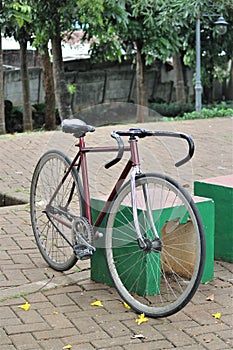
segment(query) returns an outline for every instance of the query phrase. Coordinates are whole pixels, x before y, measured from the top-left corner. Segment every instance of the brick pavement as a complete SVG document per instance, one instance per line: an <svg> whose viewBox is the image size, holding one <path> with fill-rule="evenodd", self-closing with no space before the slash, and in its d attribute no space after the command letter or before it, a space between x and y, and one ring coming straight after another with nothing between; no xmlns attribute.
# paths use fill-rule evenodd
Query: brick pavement
<svg viewBox="0 0 233 350"><path fill-rule="evenodd" d="M147 349L229 349L233 348L232 315L232 287L233 283L232 264L219 261L215 261L215 276L213 281L201 286L191 302L178 314L162 319L152 319L139 326L135 323L136 316L133 312L124 308L120 299L114 288L92 282L89 277L89 261L81 262L65 273L54 272L44 263L34 241L30 224L28 204L0 207L0 327L0 350L58 350L69 344L75 349L118 349ZM196 154L191 166L182 167L178 173L171 164L171 159L179 157L182 147L150 140L142 148L144 170L152 170L155 166L190 184L191 192L193 179L232 174L232 119L215 119L211 120L148 124L142 126L148 128L178 130L189 133L194 137L196 144ZM46 149L55 148L70 150L70 144L74 142L72 137L56 132L0 137L0 155L1 159L0 180L0 190L2 201L9 204L13 202L28 202L28 195L32 171L37 159ZM100 181L98 175L101 170L101 165L109 158L102 155L91 161L96 171L89 175L95 184L91 190L97 195L104 195L102 181L111 182L111 176L105 174ZM102 139L106 142L108 133L114 128L108 127L98 128L95 134L95 144L100 144ZM28 312L17 307L26 301L32 305ZM96 300L101 300L104 307L94 307L89 304ZM211 314L221 312L221 320L216 320ZM155 145L159 146L159 154L154 152ZM214 300L208 302L207 297L214 295ZM149 161L148 154L153 157L154 162ZM91 143L94 135L87 136ZM141 334L143 338L134 337Z"/></svg>
<svg viewBox="0 0 233 350"><path fill-rule="evenodd" d="M142 157L142 166L144 171L151 171L164 172L179 180L182 183L190 186L190 192L194 180L216 176L232 174L233 170L232 165L232 134L233 118L217 118L204 120L169 122L165 123L161 122L140 124L140 127L155 130L162 130L179 131L187 133L191 135L195 141L196 149L193 160L180 168L175 168L174 163L183 156L185 151L184 144L182 140L164 138L148 138L139 141L140 153ZM1 161L0 176L0 202L7 204L11 204L17 202L28 202L30 183L34 167L40 156L48 149L59 149L69 154L73 153L75 140L73 136L55 131L57 132L43 132L24 134L0 136L0 157ZM106 195L113 184L113 181L122 168L122 163L115 166L107 170L102 166L115 155L111 154L97 153L88 155L89 163L91 166L90 179L92 194L97 197ZM125 129L134 125L126 125L122 126L110 126L97 128L95 133L87 134L87 145L104 145L115 144L110 135L111 131L118 128ZM126 152L123 158L127 158Z"/></svg>

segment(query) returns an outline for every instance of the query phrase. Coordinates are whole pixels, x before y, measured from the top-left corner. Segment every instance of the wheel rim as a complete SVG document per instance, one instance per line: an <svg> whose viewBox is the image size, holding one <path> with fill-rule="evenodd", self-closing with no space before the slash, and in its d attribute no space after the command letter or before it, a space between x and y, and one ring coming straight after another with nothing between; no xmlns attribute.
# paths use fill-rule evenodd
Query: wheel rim
<svg viewBox="0 0 233 350"><path fill-rule="evenodd" d="M199 222L193 209L189 196L178 188L175 182L168 181L162 177L151 177L137 179L137 195L139 207L139 221L142 232L146 232L150 239L151 228L142 199L142 185L148 183L151 206L156 227L159 233L163 245L161 253L153 251L147 254L138 247L133 221L130 199L130 186L125 186L115 202L109 216L106 238L106 255L110 273L121 296L138 312L143 312L151 316L157 317L171 314L182 308L191 298L199 284L203 266L203 237L199 235L200 227Z"/></svg>

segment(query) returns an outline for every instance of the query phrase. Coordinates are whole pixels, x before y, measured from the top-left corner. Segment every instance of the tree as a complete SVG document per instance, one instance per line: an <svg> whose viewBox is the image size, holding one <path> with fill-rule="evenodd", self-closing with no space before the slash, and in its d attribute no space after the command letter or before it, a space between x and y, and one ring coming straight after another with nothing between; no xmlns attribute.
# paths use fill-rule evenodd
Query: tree
<svg viewBox="0 0 233 350"><path fill-rule="evenodd" d="M4 102L4 94L3 75L3 61L2 42L2 35L0 38L0 134L5 134L6 132L5 123L5 119ZM1 13L3 8L2 5L2 1L0 1L0 11ZM0 35L2 31L1 24L0 22L0 24Z"/></svg>
<svg viewBox="0 0 233 350"><path fill-rule="evenodd" d="M227 76L229 74L227 68L229 61L233 56L233 48L231 43L231 39L233 34L233 23L232 18L233 14L231 1L216 0L213 7L213 2L209 0L200 0L194 3L190 2L184 3L185 12L187 15L185 19L189 25L188 29L182 30L182 27L180 34L183 39L183 46L180 52L184 53L184 63L195 70L196 58L195 52L196 38L196 24L197 16L200 16L201 22L201 72L203 89L204 101L207 102L213 102L213 88L215 80L222 82ZM222 36L217 34L214 23L222 12L229 24L227 33ZM182 0L177 0L177 5L181 7ZM178 8L176 12L180 12Z"/></svg>
<svg viewBox="0 0 233 350"><path fill-rule="evenodd" d="M21 38L20 46L21 50L21 60L26 59L25 48L26 48L25 37L25 32L22 28L26 23L30 22L30 7L26 4L22 4L18 2L11 3L13 2L6 0L1 2L0 6L1 16L1 34L7 36L15 34L16 38L18 34L20 39ZM21 61L22 67L21 72L26 73L22 77L23 86L24 106L24 125L26 130L31 130L31 108L29 114L28 113L30 102L30 98L27 94L29 90L28 86L26 86L29 82L27 75L27 66L26 61L23 62ZM2 48L0 48L0 81L1 79L0 88L0 109L1 113L0 122L0 133L5 133L5 126L4 103L3 76ZM22 36L20 36L21 32Z"/></svg>
<svg viewBox="0 0 233 350"><path fill-rule="evenodd" d="M54 84L52 66L50 60L50 58L47 46L45 46L43 50L44 51L40 50L42 62L42 66L44 78L45 100L45 129L48 130L54 130L56 127L56 118L55 109L56 105L55 100L55 95Z"/></svg>
<svg viewBox="0 0 233 350"><path fill-rule="evenodd" d="M33 46L37 48L41 58L43 74L43 79L45 94L45 130L54 130L56 127L56 110L55 93L53 73L52 65L51 61L48 47L51 34L51 30L50 23L48 20L48 3L43 1L32 1L32 5L33 30L35 37L33 42Z"/></svg>
<svg viewBox="0 0 233 350"><path fill-rule="evenodd" d="M176 102L179 103L183 104L186 103L186 99L185 84L184 80L183 63L181 55L179 53L175 53L173 56L173 65L175 78L176 98Z"/></svg>
<svg viewBox="0 0 233 350"><path fill-rule="evenodd" d="M57 104L58 109L61 120L68 118L72 116L72 112L70 102L70 97L69 93L65 79L65 75L63 61L61 45L61 31L60 24L61 22L59 14L57 14L59 19L55 23L55 31L52 36L52 42L53 64L53 71Z"/></svg>
<svg viewBox="0 0 233 350"><path fill-rule="evenodd" d="M18 41L20 45L20 68L22 84L23 102L23 127L24 131L32 131L33 127L32 122L32 112L30 96L30 83L28 67L27 54L27 44L29 40L30 36L28 36L28 33L26 29L25 31L25 27L22 27L14 36Z"/></svg>
<svg viewBox="0 0 233 350"><path fill-rule="evenodd" d="M36 1L32 0L31 2L36 9L35 21L37 25L35 29L36 37L36 44L39 48L45 36L49 40L50 38L52 44L53 72L56 100L60 118L61 120L70 117L72 113L70 104L71 100L69 92L67 88L64 69L61 45L62 38L67 37L72 31L76 29L76 25L80 18L87 25L93 21L93 18L101 17L100 12L103 0L96 0L93 4L86 0L64 0L66 1L58 0L40 0ZM91 11L92 17L89 15ZM95 24L99 24L97 20ZM48 17L50 20L48 23Z"/></svg>
<svg viewBox="0 0 233 350"><path fill-rule="evenodd" d="M136 58L137 105L138 103L137 116L137 121L144 122L146 108L143 108L148 106L147 83L145 74L146 70L146 65L153 63L156 59L165 61L168 57L173 55L180 47L181 43L176 27L182 26L183 13L177 16L173 7L176 1L160 0L150 0L146 1L140 0L129 0L125 2L125 11L127 19L124 26L120 25L115 26L112 37L99 36L97 31L97 36L99 39L99 43L94 43L95 49L94 54L97 52L96 48L98 44L100 47L99 51L106 54L106 60L109 56L109 50L104 50L104 47L111 48L110 42L117 39L118 44L121 48L121 56L124 50L126 55L134 55Z"/></svg>
<svg viewBox="0 0 233 350"><path fill-rule="evenodd" d="M30 21L30 11L31 9L26 0L25 0L23 4L19 2L4 1L3 17L4 33L2 33L6 36L14 36L15 40L19 41L20 47L20 54L21 74L23 97L23 118L24 130L32 130L32 115L30 99L29 77L27 63L27 43L30 37L30 32L28 24Z"/></svg>
<svg viewBox="0 0 233 350"><path fill-rule="evenodd" d="M230 64L230 68L228 84L227 83L226 98L228 100L233 101L233 56L232 56Z"/></svg>

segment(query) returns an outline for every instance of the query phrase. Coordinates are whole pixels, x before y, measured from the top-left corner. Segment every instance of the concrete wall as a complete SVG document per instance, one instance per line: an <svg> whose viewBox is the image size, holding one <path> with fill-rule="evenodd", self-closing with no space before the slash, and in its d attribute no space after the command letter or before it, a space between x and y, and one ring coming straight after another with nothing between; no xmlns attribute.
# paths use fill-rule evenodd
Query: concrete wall
<svg viewBox="0 0 233 350"><path fill-rule="evenodd" d="M9 100L15 105L22 105L23 101L22 91L22 87L20 69L10 70L4 71L4 96L5 100ZM42 72L41 68L29 68L30 82L30 86L31 100L32 104L39 103L44 101L44 96L43 79Z"/></svg>
<svg viewBox="0 0 233 350"><path fill-rule="evenodd" d="M123 62L122 64L114 63L91 64L89 60L77 60L75 61L65 62L65 67L67 83L75 84L76 88L76 92L72 96L72 109L76 112L87 106L102 103L123 101L124 102L136 102L135 91L135 66L128 62ZM150 99L161 99L167 102L173 101L175 92L173 80L173 71L169 65L162 65L157 63L147 69L148 95ZM20 70L16 69L14 70L6 70L4 73L4 89L5 99L11 100L15 106L22 104L22 92ZM41 68L29 68L30 80L31 102L36 103L44 102L43 76ZM191 79L189 79L189 96L193 95L193 91Z"/></svg>
<svg viewBox="0 0 233 350"><path fill-rule="evenodd" d="M19 50L15 49L10 50L8 49L3 49L3 59L4 65L9 67L20 68L20 55ZM38 54L39 53L35 50L29 50L28 48L27 53L28 67L37 67L41 66L40 57Z"/></svg>

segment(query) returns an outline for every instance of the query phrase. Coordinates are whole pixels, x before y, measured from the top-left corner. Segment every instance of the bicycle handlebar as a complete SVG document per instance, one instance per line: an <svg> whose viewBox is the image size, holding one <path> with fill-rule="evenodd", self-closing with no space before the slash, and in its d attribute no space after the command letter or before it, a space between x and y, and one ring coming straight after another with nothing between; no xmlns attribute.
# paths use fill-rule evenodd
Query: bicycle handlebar
<svg viewBox="0 0 233 350"><path fill-rule="evenodd" d="M163 131L153 131L141 129L132 129L134 128L124 131L119 130L117 131L113 131L110 136L117 140L118 146L118 153L116 158L106 164L105 167L107 169L114 165L120 161L123 155L124 151L124 144L122 140L121 136L125 136L143 138L149 136L157 136L172 137L185 139L185 141L187 141L189 149L188 148L188 153L184 158L174 164L176 165L174 166L178 167L188 162L192 157L194 153L194 149L195 149L193 140L188 134L175 132Z"/></svg>

